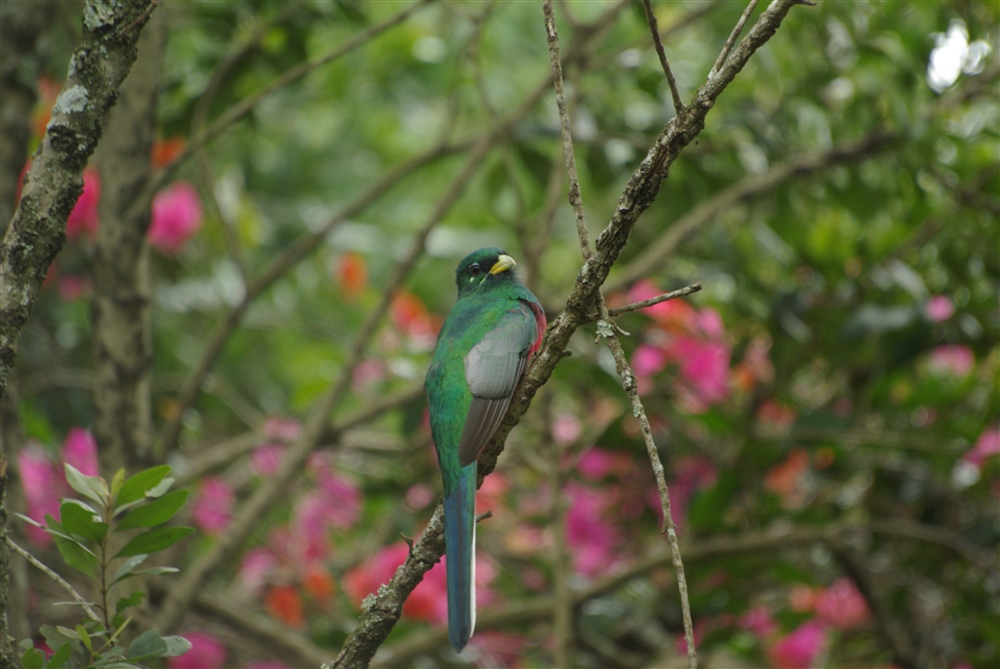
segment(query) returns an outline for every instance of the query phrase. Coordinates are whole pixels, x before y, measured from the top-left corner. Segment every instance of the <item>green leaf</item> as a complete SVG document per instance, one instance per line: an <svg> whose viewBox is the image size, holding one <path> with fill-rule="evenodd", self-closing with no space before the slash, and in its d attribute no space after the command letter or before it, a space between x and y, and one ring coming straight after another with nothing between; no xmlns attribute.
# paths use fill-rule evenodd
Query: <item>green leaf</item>
<svg viewBox="0 0 1000 669"><path fill-rule="evenodd" d="M103 522L97 517L92 509L87 508L73 500L68 500L63 502L60 508L60 520L63 527L68 533L78 535L97 544L101 543L107 534L108 524Z"/></svg>
<svg viewBox="0 0 1000 669"><path fill-rule="evenodd" d="M97 569L97 559L93 552L75 540L50 532L53 536L56 545L59 551L67 565L84 573L92 577L96 575Z"/></svg>
<svg viewBox="0 0 1000 669"><path fill-rule="evenodd" d="M119 613L126 608L140 604L145 596L145 592L137 591L127 597L119 600L116 604L116 613Z"/></svg>
<svg viewBox="0 0 1000 669"><path fill-rule="evenodd" d="M84 645L91 654L93 653L92 642L89 634L86 629L82 625L78 624L75 628L76 631Z"/></svg>
<svg viewBox="0 0 1000 669"><path fill-rule="evenodd" d="M175 480L171 477L167 477L161 481L158 485L146 491L145 495L148 498L156 498L162 496L171 487Z"/></svg>
<svg viewBox="0 0 1000 669"><path fill-rule="evenodd" d="M139 635L130 645L125 657L130 660L135 661L146 658L155 657L162 657L167 650L167 645L155 629L150 629Z"/></svg>
<svg viewBox="0 0 1000 669"><path fill-rule="evenodd" d="M24 669L42 669L45 665L45 654L41 651L33 648L25 652L21 657L22 665Z"/></svg>
<svg viewBox="0 0 1000 669"><path fill-rule="evenodd" d="M102 507L106 505L110 496L110 492L105 481L99 477L94 477L85 475L67 462L64 466L67 482L73 490L90 499Z"/></svg>
<svg viewBox="0 0 1000 669"><path fill-rule="evenodd" d="M127 513L118 526L118 529L130 529L144 527L153 527L170 520L185 502L189 494L188 490L177 490L147 504L135 507Z"/></svg>
<svg viewBox="0 0 1000 669"><path fill-rule="evenodd" d="M166 465L161 465L140 472L124 481L115 501L116 510L120 510L122 506L143 499L148 491L156 487L171 471L170 467Z"/></svg>
<svg viewBox="0 0 1000 669"><path fill-rule="evenodd" d="M178 573L179 569L172 567L153 567L148 569L135 570L123 575L114 581L116 583L131 577L144 575L148 576Z"/></svg>
<svg viewBox="0 0 1000 669"><path fill-rule="evenodd" d="M195 532L194 528L184 527L157 528L140 534L129 541L115 556L116 558L156 552L166 548Z"/></svg>
<svg viewBox="0 0 1000 669"><path fill-rule="evenodd" d="M125 470L121 467L115 474L112 480L111 487L111 493L112 497L116 497L121 490L125 480Z"/></svg>
<svg viewBox="0 0 1000 669"><path fill-rule="evenodd" d="M182 655L192 648L192 643L182 636L168 636L163 638L168 650L164 653L164 657L173 657Z"/></svg>
<svg viewBox="0 0 1000 669"><path fill-rule="evenodd" d="M148 558L148 554L139 554L129 558L120 565L115 574L112 581L112 585L127 577L132 573L134 569Z"/></svg>
<svg viewBox="0 0 1000 669"><path fill-rule="evenodd" d="M72 644L65 644L57 649L44 665L45 669L58 669L65 666L70 659L72 651Z"/></svg>

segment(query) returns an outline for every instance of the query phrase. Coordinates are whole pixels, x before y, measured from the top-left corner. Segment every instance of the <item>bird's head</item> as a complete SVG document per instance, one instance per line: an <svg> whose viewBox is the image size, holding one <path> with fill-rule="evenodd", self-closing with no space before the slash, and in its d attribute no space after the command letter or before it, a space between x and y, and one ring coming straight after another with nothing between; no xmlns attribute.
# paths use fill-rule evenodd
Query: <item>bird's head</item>
<svg viewBox="0 0 1000 669"><path fill-rule="evenodd" d="M456 282L460 296L490 289L508 282L517 281L514 269L516 262L500 248L492 247L486 247L473 252L461 261L456 270Z"/></svg>

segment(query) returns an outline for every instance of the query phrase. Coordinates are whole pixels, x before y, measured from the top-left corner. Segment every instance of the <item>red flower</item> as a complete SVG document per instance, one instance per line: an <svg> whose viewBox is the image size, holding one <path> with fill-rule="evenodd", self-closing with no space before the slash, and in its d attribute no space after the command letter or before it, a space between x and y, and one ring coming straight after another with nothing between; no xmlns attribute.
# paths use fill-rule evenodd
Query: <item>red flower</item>
<svg viewBox="0 0 1000 669"><path fill-rule="evenodd" d="M341 256L336 269L336 277L341 290L346 298L353 300L360 296L367 286L367 270L364 257L356 252L348 252Z"/></svg>
<svg viewBox="0 0 1000 669"><path fill-rule="evenodd" d="M151 155L152 163L154 168L161 168L171 163L183 150L186 142L182 137L173 137L166 139L157 139L152 146Z"/></svg>
<svg viewBox="0 0 1000 669"><path fill-rule="evenodd" d="M265 598L265 608L271 616L292 628L305 628L305 616L303 611L301 597L293 586L287 585L275 585L270 588Z"/></svg>

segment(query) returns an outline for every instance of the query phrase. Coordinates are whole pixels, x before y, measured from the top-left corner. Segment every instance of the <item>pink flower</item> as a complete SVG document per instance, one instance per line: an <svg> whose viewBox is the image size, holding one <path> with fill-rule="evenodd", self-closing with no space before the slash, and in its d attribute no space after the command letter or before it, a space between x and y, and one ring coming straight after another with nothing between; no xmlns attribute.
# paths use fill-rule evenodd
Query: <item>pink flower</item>
<svg viewBox="0 0 1000 669"><path fill-rule="evenodd" d="M771 612L767 607L761 606L757 606L750 609L739 616L737 623L739 627L750 631L758 637L764 639L768 638L776 632L778 627Z"/></svg>
<svg viewBox="0 0 1000 669"><path fill-rule="evenodd" d="M843 630L852 629L860 626L867 622L870 616L867 602L849 578L838 578L830 587L825 589L816 601L815 608L819 620L835 628Z"/></svg>
<svg viewBox="0 0 1000 669"><path fill-rule="evenodd" d="M360 603L368 594L376 592L381 584L389 582L397 568L407 559L409 549L405 544L398 543L382 548L373 559L368 560L348 572L345 578L345 589L353 600ZM446 576L443 559L425 574L404 605L403 612L406 616L420 620L442 622L447 619Z"/></svg>
<svg viewBox="0 0 1000 669"><path fill-rule="evenodd" d="M826 643L826 631L822 624L816 621L810 621L805 623L773 645L768 652L770 662L775 669L811 669L818 655L824 650Z"/></svg>
<svg viewBox="0 0 1000 669"><path fill-rule="evenodd" d="M84 187L82 192L67 220L66 229L67 237L73 239L83 236L92 237L96 232L98 224L98 205L100 197L100 179L97 170L89 168L84 170Z"/></svg>
<svg viewBox="0 0 1000 669"><path fill-rule="evenodd" d="M60 497L67 495L69 491L62 472L47 456L40 446L29 443L18 455L18 465L26 506L26 515L37 522L44 523L46 514L59 518ZM31 524L26 524L25 529L28 538L36 545L43 548L52 544L52 537L45 531Z"/></svg>
<svg viewBox="0 0 1000 669"><path fill-rule="evenodd" d="M82 473L89 476L99 476L99 471L97 449L97 445L93 435L90 431L80 428L74 428L69 431L63 445L63 460L74 467Z"/></svg>
<svg viewBox="0 0 1000 669"><path fill-rule="evenodd" d="M962 379L969 375L974 367L975 361L974 355L968 346L956 345L942 345L935 348L930 354L927 365L928 370L931 375L940 377L945 376L950 376Z"/></svg>
<svg viewBox="0 0 1000 669"><path fill-rule="evenodd" d="M628 471L631 467L631 459L627 453L610 451L596 447L592 447L585 452L578 462L577 469L583 477L595 481L611 475L618 476Z"/></svg>
<svg viewBox="0 0 1000 669"><path fill-rule="evenodd" d="M360 515L362 504L360 488L352 481L340 475L330 466L325 466L317 470L318 486L318 493L328 508L326 519L330 526L339 529L349 529L355 525Z"/></svg>
<svg viewBox="0 0 1000 669"><path fill-rule="evenodd" d="M150 245L165 254L177 254L201 225L203 215L200 200L194 187L187 182L179 181L156 195L152 205L152 219L147 235Z"/></svg>
<svg viewBox="0 0 1000 669"><path fill-rule="evenodd" d="M218 534L227 528L232 516L232 511L235 500L235 494L230 485L221 477L211 476L203 479L199 486L192 504L192 518L196 525L209 534Z"/></svg>
<svg viewBox="0 0 1000 669"><path fill-rule="evenodd" d="M925 306L925 314L930 321L935 322L942 322L948 319L954 314L955 308L951 299L942 295L938 295L930 298Z"/></svg>
<svg viewBox="0 0 1000 669"><path fill-rule="evenodd" d="M285 446L278 444L265 444L254 449L251 453L250 457L252 466L255 472L260 476L268 476L274 474L277 470L279 466L285 450Z"/></svg>
<svg viewBox="0 0 1000 669"><path fill-rule="evenodd" d="M168 658L167 662L169 669L222 669L225 665L227 654L225 647L215 636L203 632L191 631L180 634L193 645L186 653L179 656Z"/></svg>
<svg viewBox="0 0 1000 669"><path fill-rule="evenodd" d="M573 483L566 486L565 494L569 497L570 502L566 517L567 541L572 548L574 568L580 574L591 577L606 573L620 561L616 554L622 543L623 539L621 527L609 518L609 509L615 500L602 491Z"/></svg>
<svg viewBox="0 0 1000 669"><path fill-rule="evenodd" d="M685 337L679 337L667 343L666 350L670 359L680 362L680 385L678 389L679 396L689 410L694 413L703 413L711 406L724 400L728 394L728 383L730 352L728 347L722 342Z"/></svg>
<svg viewBox="0 0 1000 669"><path fill-rule="evenodd" d="M323 560L329 554L332 546L328 530L332 524L331 520L334 509L329 500L318 492L313 492L301 498L295 508L291 529L291 534L293 538L293 550L300 561L307 563Z"/></svg>
<svg viewBox="0 0 1000 669"><path fill-rule="evenodd" d="M264 424L262 430L267 438L284 442L292 442L300 437L302 429L301 423L297 420L293 418L281 418L273 417L267 419Z"/></svg>
<svg viewBox="0 0 1000 669"><path fill-rule="evenodd" d="M551 428L551 432L554 440L560 444L567 444L575 442L579 438L582 433L582 424L579 418L573 414L565 413L560 413L554 419Z"/></svg>
<svg viewBox="0 0 1000 669"><path fill-rule="evenodd" d="M254 596L259 596L265 583L267 583L271 575L278 568L278 560L273 551L266 547L256 547L246 552L241 561L237 578L244 592Z"/></svg>
<svg viewBox="0 0 1000 669"><path fill-rule="evenodd" d="M409 510L414 511L420 510L426 507L435 499L436 495L435 490L428 485L421 483L417 483L410 487L407 491L404 498L405 503Z"/></svg>
<svg viewBox="0 0 1000 669"><path fill-rule="evenodd" d="M632 356L631 365L637 376L642 377L649 377L654 375L661 371L665 366L667 362L667 356L661 348L643 343L638 346Z"/></svg>
<svg viewBox="0 0 1000 669"><path fill-rule="evenodd" d="M995 429L991 429L983 432L973 447L963 455L963 459L976 466L981 468L987 458L993 455L1000 455L1000 430Z"/></svg>
<svg viewBox="0 0 1000 669"><path fill-rule="evenodd" d="M629 290L627 295L629 303L639 302L656 297L663 293L651 280L643 279L634 284ZM672 308L671 301L665 301L645 308L643 312L655 319L660 320L669 317Z"/></svg>

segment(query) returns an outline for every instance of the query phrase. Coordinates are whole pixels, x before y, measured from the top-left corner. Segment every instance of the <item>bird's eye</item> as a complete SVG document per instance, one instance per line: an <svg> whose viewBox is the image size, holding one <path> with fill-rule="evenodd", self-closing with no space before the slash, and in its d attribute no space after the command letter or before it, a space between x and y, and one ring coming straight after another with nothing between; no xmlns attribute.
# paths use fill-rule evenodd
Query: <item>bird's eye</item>
<svg viewBox="0 0 1000 669"><path fill-rule="evenodd" d="M479 263L472 263L468 268L470 273L473 277L477 276L481 274L482 270Z"/></svg>

